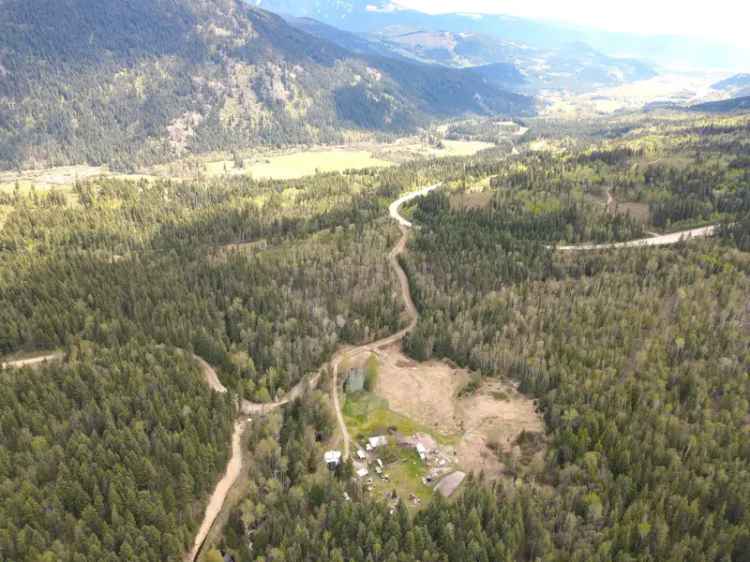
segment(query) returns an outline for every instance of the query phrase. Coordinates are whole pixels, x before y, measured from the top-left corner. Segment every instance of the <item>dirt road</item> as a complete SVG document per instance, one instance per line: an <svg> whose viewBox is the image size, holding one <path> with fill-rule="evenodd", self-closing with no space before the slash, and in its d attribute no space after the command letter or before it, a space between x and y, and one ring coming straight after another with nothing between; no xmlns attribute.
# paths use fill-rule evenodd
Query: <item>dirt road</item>
<svg viewBox="0 0 750 562"><path fill-rule="evenodd" d="M350 451L350 437L343 418L338 392L338 369L344 360L363 353L372 353L381 348L399 341L417 325L417 311L412 299L406 275L398 262L398 257L405 249L409 229L413 225L399 214L400 207L405 203L430 192L439 186L434 185L404 196L393 203L389 208L390 216L399 223L403 235L388 256L389 262L397 274L410 323L406 328L388 337L374 343L337 352L329 362L333 371L332 384L332 395L338 423L343 439L344 458L348 458ZM210 530L220 513L229 491L241 473L242 465L241 436L247 425L246 416L252 414L264 415L300 397L307 388L317 387L323 372L322 368L315 376L301 380L282 400L266 404L258 404L243 400L239 407L243 416L236 424L232 439L232 453L226 471L213 492L207 506L203 521L195 538L193 547L187 557L188 562L195 562ZM214 369L197 355L195 358L202 368L207 383L215 392L226 393L227 389L221 383Z"/></svg>
<svg viewBox="0 0 750 562"><path fill-rule="evenodd" d="M243 400L240 405L241 416L235 424L232 440L232 449L231 456L224 474L217 484L207 504L203 519L192 548L186 559L190 562L195 562L208 535L223 507L230 490L240 476L242 468L242 452L241 448L242 436L250 420L247 416L251 414L256 415L265 415L301 396L307 387L316 387L322 374L322 370L311 378L302 380L281 400L276 402L263 404ZM197 356L193 356L200 366L204 374L205 380L211 389L219 393L226 393L227 389L221 383L215 370L205 361Z"/></svg>
<svg viewBox="0 0 750 562"><path fill-rule="evenodd" d="M339 427L343 440L343 458L347 459L350 454L350 437L343 416L339 398L338 369L343 360L354 357L363 353L376 353L380 349L400 341L415 328L418 320L418 314L411 295L408 279L398 260L399 255L405 250L411 223L400 215L399 211L402 205L419 197L424 196L438 188L440 184L436 184L403 196L389 205L389 215L398 222L402 233L401 237L388 256L388 261L398 277L402 296L410 321L407 327L396 333L381 340L337 354L332 361L333 374L332 379L332 397Z"/></svg>
<svg viewBox="0 0 750 562"><path fill-rule="evenodd" d="M222 394L227 392L227 390L220 381L216 372L205 360L194 354L193 357L202 369L206 382L210 388L214 391Z"/></svg>
<svg viewBox="0 0 750 562"><path fill-rule="evenodd" d="M206 513L195 539L193 547L188 556L189 561L195 561L198 554L226 499L228 493L241 473L242 462L241 438L249 420L241 419L236 422L232 437L232 453L225 472L212 494L206 509Z"/></svg>
<svg viewBox="0 0 750 562"><path fill-rule="evenodd" d="M389 213L391 217L398 222L401 227L412 228L412 223L401 216L399 212L400 207L406 203L423 196L438 188L440 184L434 184L436 185L429 186L418 191L407 194L392 203L389 207Z"/></svg>
<svg viewBox="0 0 750 562"><path fill-rule="evenodd" d="M613 249L673 245L682 241L697 238L701 238L713 236L717 230L717 226L710 226L657 236L650 238L629 241L625 242L605 244L587 244L556 247L560 251L587 251Z"/></svg>
<svg viewBox="0 0 750 562"><path fill-rule="evenodd" d="M63 353L53 353L42 356L11 361L0 364L0 370L7 368L20 368L28 366L32 366L41 364L45 362L60 359L63 357Z"/></svg>

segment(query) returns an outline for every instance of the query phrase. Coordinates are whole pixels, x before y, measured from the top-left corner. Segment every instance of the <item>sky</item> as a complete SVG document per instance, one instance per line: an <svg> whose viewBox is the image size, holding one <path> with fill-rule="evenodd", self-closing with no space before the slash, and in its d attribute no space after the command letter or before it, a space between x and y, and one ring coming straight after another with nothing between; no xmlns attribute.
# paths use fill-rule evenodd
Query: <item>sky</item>
<svg viewBox="0 0 750 562"><path fill-rule="evenodd" d="M750 34L747 29L750 18L750 0L713 0L709 2L698 2L694 0L628 0L624 1L598 0L394 0L396 4L429 13L452 12L473 12L506 14L541 19L548 19L595 27L611 31L624 31L649 34L669 34L699 37L750 48Z"/></svg>

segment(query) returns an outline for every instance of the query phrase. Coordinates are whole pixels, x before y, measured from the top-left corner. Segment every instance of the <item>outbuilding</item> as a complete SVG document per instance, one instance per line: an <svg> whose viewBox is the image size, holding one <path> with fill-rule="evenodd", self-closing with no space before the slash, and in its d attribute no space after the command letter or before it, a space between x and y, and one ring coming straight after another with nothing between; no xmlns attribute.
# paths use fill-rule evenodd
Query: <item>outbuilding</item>
<svg viewBox="0 0 750 562"><path fill-rule="evenodd" d="M383 435L371 437L368 440L367 446L370 450L375 449L379 447L386 446L388 443L387 436Z"/></svg>
<svg viewBox="0 0 750 562"><path fill-rule="evenodd" d="M332 451L327 451L324 455L325 462L329 469L334 470L341 462L342 455L341 451L335 450L330 450Z"/></svg>

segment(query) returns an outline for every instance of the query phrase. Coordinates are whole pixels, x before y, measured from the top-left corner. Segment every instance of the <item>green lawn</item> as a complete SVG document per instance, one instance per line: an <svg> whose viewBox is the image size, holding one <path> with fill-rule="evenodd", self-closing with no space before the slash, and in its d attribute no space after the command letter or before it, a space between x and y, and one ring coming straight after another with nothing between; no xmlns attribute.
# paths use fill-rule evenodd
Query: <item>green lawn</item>
<svg viewBox="0 0 750 562"><path fill-rule="evenodd" d="M395 490L398 495L404 502L410 510L417 510L425 506L430 500L433 494L433 489L423 484L422 479L426 473L426 468L419 458L414 449L399 448L398 459L391 463L386 464L385 471L389 476L389 481L381 480L377 475L373 475L374 484L373 497L380 498L384 497L385 493ZM411 493L421 499L421 505L416 505L409 500Z"/></svg>

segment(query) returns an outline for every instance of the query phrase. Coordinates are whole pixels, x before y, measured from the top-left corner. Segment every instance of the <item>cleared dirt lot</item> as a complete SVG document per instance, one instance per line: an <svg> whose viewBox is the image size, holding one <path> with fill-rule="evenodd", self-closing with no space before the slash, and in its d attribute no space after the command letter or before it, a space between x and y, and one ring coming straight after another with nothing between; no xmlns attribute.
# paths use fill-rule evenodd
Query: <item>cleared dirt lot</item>
<svg viewBox="0 0 750 562"><path fill-rule="evenodd" d="M493 444L502 451L519 456L521 451L514 443L522 432L545 432L544 424L540 416L536 413L533 401L518 392L512 387L497 381L491 381L484 384L475 394L459 400L457 406L459 414L465 425L463 436L457 447L459 461L464 470L477 472L484 470L486 474L493 475L502 470L502 465L494 451L488 445Z"/></svg>
<svg viewBox="0 0 750 562"><path fill-rule="evenodd" d="M380 366L376 394L386 399L391 410L410 418L440 435L455 438L455 443L458 465L467 472L484 470L487 477L499 477L503 467L496 454L488 445L492 444L506 453L520 454L515 442L521 432L544 432L544 425L534 406L533 401L517 392L512 386L494 380L484 383L476 393L462 398L457 397L460 391L471 378L468 372L437 361L418 363L408 358L395 346L384 350L379 354Z"/></svg>
<svg viewBox="0 0 750 562"><path fill-rule="evenodd" d="M390 409L413 419L419 423L443 435L458 434L461 430L461 420L458 416L457 405L455 398L460 388L470 379L466 371L453 369L445 363L433 361L422 363L417 363L405 356L396 345L383 350L379 355L380 365L376 393L388 401Z"/></svg>

